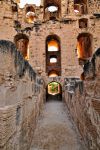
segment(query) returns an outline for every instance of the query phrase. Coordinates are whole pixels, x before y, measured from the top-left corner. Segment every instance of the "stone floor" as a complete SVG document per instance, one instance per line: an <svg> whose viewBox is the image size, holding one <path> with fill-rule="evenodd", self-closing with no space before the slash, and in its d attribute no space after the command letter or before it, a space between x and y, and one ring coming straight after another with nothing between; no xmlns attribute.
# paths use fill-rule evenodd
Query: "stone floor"
<svg viewBox="0 0 100 150"><path fill-rule="evenodd" d="M32 143L30 150L87 150L84 146L80 138L80 137L76 131L74 126L72 122L70 121L70 117L68 113L67 109L64 103L60 101L56 101L50 100L52 101L49 101L45 104L44 108L37 125L34 135Z"/></svg>

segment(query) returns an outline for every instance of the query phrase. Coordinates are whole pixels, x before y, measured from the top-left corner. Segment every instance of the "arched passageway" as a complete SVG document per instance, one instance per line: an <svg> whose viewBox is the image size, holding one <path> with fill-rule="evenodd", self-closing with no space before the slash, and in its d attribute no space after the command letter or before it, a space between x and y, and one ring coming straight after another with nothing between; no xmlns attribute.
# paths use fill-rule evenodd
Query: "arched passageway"
<svg viewBox="0 0 100 150"><path fill-rule="evenodd" d="M62 92L60 83L53 81L52 81L48 83L47 88L47 92L48 100L45 104L43 108L42 112L38 121L36 128L34 132L33 138L30 150L80 150L86 150L81 140L80 139L79 133L76 132L76 129L74 125L71 121L71 119L69 115L69 112L64 102L65 101L59 101L62 99L56 98L58 93L60 95Z"/></svg>
<svg viewBox="0 0 100 150"><path fill-rule="evenodd" d="M46 72L49 77L61 76L61 53L60 38L56 35L49 35L46 39Z"/></svg>
<svg viewBox="0 0 100 150"><path fill-rule="evenodd" d="M87 14L88 10L87 9L87 0L74 0L74 12L77 14L81 14L79 15L86 14Z"/></svg>
<svg viewBox="0 0 100 150"><path fill-rule="evenodd" d="M34 7L33 6L30 6L26 7L26 13L25 11L26 15L25 21L28 23L34 23L35 19L36 21L36 16Z"/></svg>
<svg viewBox="0 0 100 150"><path fill-rule="evenodd" d="M44 20L55 20L60 18L61 14L61 0L44 0Z"/></svg>
<svg viewBox="0 0 100 150"><path fill-rule="evenodd" d="M92 57L92 40L93 38L91 34L89 33L80 33L77 38L77 50L78 58L83 59L87 59L91 57Z"/></svg>
<svg viewBox="0 0 100 150"><path fill-rule="evenodd" d="M17 48L21 53L25 59L28 59L29 57L28 51L29 49L28 50L29 43L29 39L27 35L21 33L17 34L14 38L14 41Z"/></svg>
<svg viewBox="0 0 100 150"><path fill-rule="evenodd" d="M48 84L46 90L46 99L47 101L52 100L56 100L61 101L62 99L62 87L60 83L54 81L49 83Z"/></svg>
<svg viewBox="0 0 100 150"><path fill-rule="evenodd" d="M93 47L92 49L93 41L93 37L90 33L84 32L82 33L80 33L77 38L77 53L79 61L80 66L82 64L83 64L92 58L92 51Z"/></svg>

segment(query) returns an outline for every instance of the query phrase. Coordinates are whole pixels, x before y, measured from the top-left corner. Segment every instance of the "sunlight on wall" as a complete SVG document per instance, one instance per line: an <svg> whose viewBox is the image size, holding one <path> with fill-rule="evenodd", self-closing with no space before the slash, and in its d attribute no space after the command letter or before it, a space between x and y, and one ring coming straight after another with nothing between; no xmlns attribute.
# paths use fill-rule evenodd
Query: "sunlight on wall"
<svg viewBox="0 0 100 150"><path fill-rule="evenodd" d="M24 4L36 4L36 6L40 6L41 0L20 0L20 5L19 3L20 8L22 8L26 5Z"/></svg>

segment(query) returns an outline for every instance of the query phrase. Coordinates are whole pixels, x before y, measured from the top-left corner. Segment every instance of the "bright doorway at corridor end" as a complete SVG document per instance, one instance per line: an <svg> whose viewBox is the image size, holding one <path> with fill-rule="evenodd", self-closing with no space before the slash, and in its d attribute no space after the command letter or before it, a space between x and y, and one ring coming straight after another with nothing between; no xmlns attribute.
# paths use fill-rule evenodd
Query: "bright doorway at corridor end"
<svg viewBox="0 0 100 150"><path fill-rule="evenodd" d="M61 100L62 98L62 88L60 83L53 81L54 82L50 82L47 86L47 100Z"/></svg>

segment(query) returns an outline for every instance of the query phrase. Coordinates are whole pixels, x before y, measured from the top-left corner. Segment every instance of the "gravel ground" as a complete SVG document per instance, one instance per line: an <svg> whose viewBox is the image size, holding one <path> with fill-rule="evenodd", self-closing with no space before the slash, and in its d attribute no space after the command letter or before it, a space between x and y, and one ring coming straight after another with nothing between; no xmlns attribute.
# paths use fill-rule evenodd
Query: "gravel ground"
<svg viewBox="0 0 100 150"><path fill-rule="evenodd" d="M74 125L73 124L70 120L71 120L66 107L64 103L60 101L53 101L53 100L46 103L38 121L37 126L35 130L33 139L32 144L30 150L87 150L84 146L79 135L75 129Z"/></svg>

